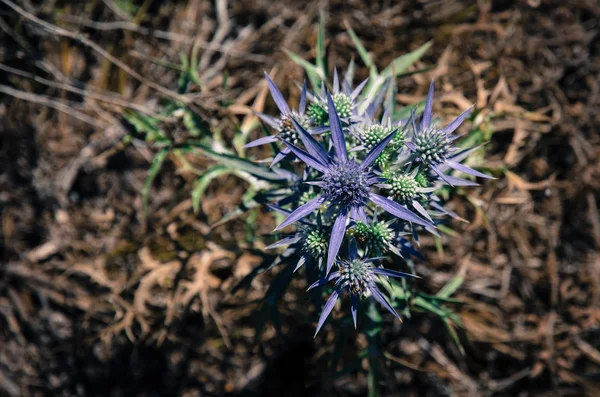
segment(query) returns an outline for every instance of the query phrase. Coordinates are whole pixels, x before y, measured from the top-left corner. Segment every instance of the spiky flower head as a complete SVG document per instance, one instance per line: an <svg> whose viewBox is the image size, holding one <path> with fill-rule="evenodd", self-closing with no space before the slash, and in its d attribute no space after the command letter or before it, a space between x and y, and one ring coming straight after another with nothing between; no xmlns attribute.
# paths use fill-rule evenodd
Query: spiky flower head
<svg viewBox="0 0 600 397"><path fill-rule="evenodd" d="M352 89L350 82L346 79L341 85L338 75L337 70L334 70L333 85L333 89L331 95L332 101L336 109L338 116L346 127L351 123L351 118L356 115L357 109L362 102L357 99L368 81L368 79L359 84L355 89ZM313 93L309 95L310 99L314 102L309 106L308 114L312 119L316 125L327 125L329 120L328 113L329 106L327 96L329 95L323 83L321 93Z"/></svg>
<svg viewBox="0 0 600 397"><path fill-rule="evenodd" d="M313 199L317 197L315 193L311 191L306 191L302 193L299 199L299 205L303 205L307 203Z"/></svg>
<svg viewBox="0 0 600 397"><path fill-rule="evenodd" d="M429 128L416 136L414 142L416 159L422 163L428 165L436 165L443 162L448 156L451 143L446 134L441 129L435 128Z"/></svg>
<svg viewBox="0 0 600 397"><path fill-rule="evenodd" d="M452 185L457 184L466 185L470 182L463 179L450 176L444 174L445 169L451 168L474 176L485 178L493 178L488 175L482 173L459 163L470 151L469 149L461 152L451 144L457 137L451 135L460 125L466 118L473 109L473 106L462 113L445 127L439 128L432 125L432 111L434 91L434 85L432 80L427 98L423 115L418 127L416 123L414 114L410 115L414 132L413 140L407 145L413 154L415 159L439 176L446 183Z"/></svg>
<svg viewBox="0 0 600 397"><path fill-rule="evenodd" d="M292 120L296 120L300 125L312 134L319 134L327 130L327 127L311 127L311 118L305 115L307 103L307 93L306 84L303 85L300 101L299 111L291 110L279 89L265 72L265 78L268 84L271 95L276 105L280 112L280 118L275 118L262 113L256 112L257 116L272 128L279 132L275 135L265 136L245 144L244 148L248 148L268 144L279 141L288 141L298 145L300 141ZM284 147L274 158L271 164L273 166L285 158L290 152L289 148Z"/></svg>
<svg viewBox="0 0 600 397"><path fill-rule="evenodd" d="M418 181L412 175L401 172L395 172L388 176L388 183L390 186L390 195L396 200L403 203L410 203L418 194L420 186Z"/></svg>
<svg viewBox="0 0 600 397"><path fill-rule="evenodd" d="M307 113L308 117L310 117L316 125L324 125L328 124L328 114L326 109L322 107L320 103L313 103L309 105Z"/></svg>
<svg viewBox="0 0 600 397"><path fill-rule="evenodd" d="M368 180L370 175L362 170L359 165L353 160L349 159L338 163L335 163L324 172L322 179L321 186L323 190L323 197L335 205L344 206L360 207L364 206L369 199L370 184Z"/></svg>
<svg viewBox="0 0 600 397"><path fill-rule="evenodd" d="M279 138L286 141L294 143L297 146L300 142L299 136L293 124L291 119L293 118L306 130L310 129L310 119L307 117L296 112L292 112L288 115L283 115L279 121L279 129L280 131Z"/></svg>
<svg viewBox="0 0 600 397"><path fill-rule="evenodd" d="M339 276L336 281L336 285L342 290L358 296L359 297L364 298L368 290L369 285L374 282L374 274L372 271L373 267L372 263L366 262L359 259L354 259L347 261L338 261L338 270Z"/></svg>
<svg viewBox="0 0 600 397"><path fill-rule="evenodd" d="M388 223L381 221L377 222L373 222L369 224L369 232L368 237L366 241L366 245L367 251L369 255L376 256L382 255L387 249L391 241L393 236L392 231L389 227Z"/></svg>
<svg viewBox="0 0 600 397"><path fill-rule="evenodd" d="M337 262L338 269L334 272L310 286L309 289L325 284L331 281L335 281L335 287L333 292L324 306L320 316L315 335L316 335L333 309L337 300L342 293L350 294L351 311L355 327L356 328L358 303L359 299L365 298L371 296L389 311L399 318L396 311L379 289L376 284L378 276L402 278L416 278L417 276L410 274L384 268L372 265L378 258L359 258L356 252L356 249L351 247L351 253L348 260L341 260Z"/></svg>
<svg viewBox="0 0 600 397"><path fill-rule="evenodd" d="M380 221L376 221L366 224L361 221L358 221L352 230L352 235L356 237L358 241L364 243L369 255L378 256L386 252L393 237L393 232L388 222Z"/></svg>
<svg viewBox="0 0 600 397"><path fill-rule="evenodd" d="M382 153L378 157L374 163L382 169L386 169L390 163L396 159L405 142L406 130L407 124L400 122L394 122L390 116L391 111L387 109L382 117L381 121L375 121L375 116L374 109L370 107L361 117L357 118L360 122L351 126L352 136L356 137L360 140L361 146L365 148L367 151L371 149L386 136L396 130L394 137ZM372 104L377 104L380 99L375 99Z"/></svg>
<svg viewBox="0 0 600 397"><path fill-rule="evenodd" d="M304 251L310 255L314 258L324 257L327 251L328 242L327 237L321 230L309 230L302 236L303 240L302 239L303 247Z"/></svg>
<svg viewBox="0 0 600 397"><path fill-rule="evenodd" d="M366 219L364 207L369 200L396 217L425 226L434 227L431 222L422 218L406 208L387 198L371 192L371 187L380 180L372 172L372 165L376 159L383 151L394 136L395 131L391 133L375 146L366 156L360 164L349 158L341 120L338 115L331 95L327 94L328 108L331 136L335 155L333 156L301 126L295 120L291 119L307 151L301 149L292 143L284 141L287 147L301 160L311 168L323 174L322 180L311 183L321 188L321 194L307 203L295 209L275 230L280 229L304 218L313 212L326 201L338 209L332 229L328 250L326 273L330 272L345 236L347 222L350 217L357 219Z"/></svg>
<svg viewBox="0 0 600 397"><path fill-rule="evenodd" d="M368 239L369 233L369 226L363 222L362 221L358 221L351 231L353 236L357 238L360 242L364 242Z"/></svg>
<svg viewBox="0 0 600 397"><path fill-rule="evenodd" d="M424 188L428 187L430 184L429 178L427 176L425 172L420 172L416 174L415 179L415 180L419 186L419 187Z"/></svg>
<svg viewBox="0 0 600 397"><path fill-rule="evenodd" d="M349 118L352 114L352 112L354 105L353 101L350 96L342 92L339 92L333 95L333 101L339 116L341 119L345 119Z"/></svg>
<svg viewBox="0 0 600 397"><path fill-rule="evenodd" d="M394 130L387 128L380 124L372 124L364 128L358 133L363 142L363 144L367 150L371 150L375 146L384 138Z"/></svg>

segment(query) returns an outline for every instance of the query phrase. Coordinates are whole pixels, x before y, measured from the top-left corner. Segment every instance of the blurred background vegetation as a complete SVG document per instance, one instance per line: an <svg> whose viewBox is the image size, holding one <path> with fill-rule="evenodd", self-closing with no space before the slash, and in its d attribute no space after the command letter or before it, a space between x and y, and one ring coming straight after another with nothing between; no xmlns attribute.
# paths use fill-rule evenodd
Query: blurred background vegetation
<svg viewBox="0 0 600 397"><path fill-rule="evenodd" d="M509 0L325 1L320 2L103 0L68 1L0 0L0 395L121 396L203 396L384 395L518 395L600 395L600 142L600 6L596 0ZM306 77L288 51L311 61L316 58L320 9L323 13L328 66L341 68L355 56L357 79L369 76L369 69L356 54L355 39L359 39L381 71L397 56L432 45L407 72L426 71L398 79L396 100L400 107L422 103L431 77L435 78L440 96L436 114L453 116L473 103L479 108L466 139L468 145L487 143L474 164L497 171L502 178L475 188L447 190L448 207L469 222L451 222L440 239L424 236L420 243L425 260L415 263L422 290L458 300L438 309L455 312L459 326L451 333L442 321L450 314L414 311L402 324L381 318L381 350L375 355L381 373L376 386L366 373L365 334L327 332L313 340L316 311L300 279L277 302L277 314L256 333L257 319L278 291L267 291L270 280L283 275L260 266L275 259L262 251L276 220L249 194L260 189L255 180L217 161L227 149L245 157L244 142L262 133L252 111L275 112L262 75L266 69L292 102L299 100L296 83Z"/></svg>

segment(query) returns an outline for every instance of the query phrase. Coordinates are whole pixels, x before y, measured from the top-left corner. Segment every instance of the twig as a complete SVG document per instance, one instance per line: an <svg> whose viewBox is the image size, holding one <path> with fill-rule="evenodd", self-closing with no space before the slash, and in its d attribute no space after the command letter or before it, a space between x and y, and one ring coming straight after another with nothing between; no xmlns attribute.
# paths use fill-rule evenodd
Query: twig
<svg viewBox="0 0 600 397"><path fill-rule="evenodd" d="M85 87L84 89L65 83L59 83L43 78L31 73L5 65L0 63L0 70L17 75L22 77L31 79L37 82L50 87L61 89L101 101L137 110L148 115L156 116L156 113L152 109L124 100L113 94L96 92L89 87Z"/></svg>
<svg viewBox="0 0 600 397"><path fill-rule="evenodd" d="M0 29L2 29L7 35L11 37L22 47L27 50L30 50L30 47L28 43L16 32L7 24L3 18L0 18Z"/></svg>
<svg viewBox="0 0 600 397"><path fill-rule="evenodd" d="M203 49L208 49L219 52L226 53L233 57L240 58L260 63L268 63L272 62L271 58L266 56L228 48L222 45L217 45L202 41L187 35L161 30L152 30L128 21L104 22L100 22L64 14L60 14L58 18L69 22L76 23L83 26L100 31L123 30L130 31L144 35L151 35L158 39L172 41L191 45L194 44Z"/></svg>
<svg viewBox="0 0 600 397"><path fill-rule="evenodd" d="M145 78L130 67L109 53L96 43L88 39L81 34L64 29L42 20L17 5L9 0L0 0L3 3L7 5L23 17L39 25L53 34L63 37L69 38L89 47L134 78L144 84L160 92L169 97L188 104L189 99L166 88L152 81Z"/></svg>
<svg viewBox="0 0 600 397"><path fill-rule="evenodd" d="M218 26L217 30L206 51L202 56L199 63L199 69L203 70L207 68L210 62L212 56L215 51L223 41L231 29L231 24L227 9L227 0L216 0L216 10Z"/></svg>
<svg viewBox="0 0 600 397"><path fill-rule="evenodd" d="M19 387L16 383L11 380L8 376L3 373L1 367L0 369L0 390L3 390L7 395L12 397L15 396L19 396L21 395Z"/></svg>
<svg viewBox="0 0 600 397"><path fill-rule="evenodd" d="M0 92L12 96L16 98L50 107L63 112L83 122L94 126L98 128L103 128L103 126L97 123L95 119L71 107L48 97L17 90L11 87L3 85L0 85Z"/></svg>
<svg viewBox="0 0 600 397"><path fill-rule="evenodd" d="M103 3L112 11L119 17L125 20L130 20L130 16L125 12L118 7L113 0L103 0Z"/></svg>

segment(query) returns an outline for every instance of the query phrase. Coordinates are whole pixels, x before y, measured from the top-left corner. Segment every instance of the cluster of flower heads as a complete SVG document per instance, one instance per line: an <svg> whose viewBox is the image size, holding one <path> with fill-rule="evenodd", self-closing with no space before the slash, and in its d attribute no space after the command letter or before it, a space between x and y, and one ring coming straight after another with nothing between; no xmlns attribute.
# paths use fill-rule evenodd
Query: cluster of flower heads
<svg viewBox="0 0 600 397"><path fill-rule="evenodd" d="M397 317L397 312L376 285L386 277L415 278L413 274L382 268L382 257L390 253L403 258L419 254L406 237L410 235L416 240L421 229L436 234L436 224L444 215L457 216L444 207L434 192L443 185L462 186L476 185L473 181L446 174L449 169L484 178L491 177L459 163L474 149L460 150L453 145L458 136L453 134L473 109L466 110L444 128L433 123L432 111L434 88L432 80L422 117L418 118L412 111L409 119L394 121L391 106L383 106L386 85L370 99L362 95L366 80L353 89L349 76L340 82L335 71L332 92L323 87L321 93L309 93L304 83L301 92L299 110L291 110L281 92L265 72L265 77L280 114L277 118L260 113L259 117L278 133L248 143L246 147L277 143L282 147L270 165L299 171L302 177L290 182L290 195L270 207L286 216L275 231L297 224L297 232L273 244L269 248L288 245L300 255L296 270L304 265L314 267L321 275L311 288L333 282L334 288L322 311L317 327L317 333L342 294L349 295L354 326L360 298L372 297Z"/></svg>

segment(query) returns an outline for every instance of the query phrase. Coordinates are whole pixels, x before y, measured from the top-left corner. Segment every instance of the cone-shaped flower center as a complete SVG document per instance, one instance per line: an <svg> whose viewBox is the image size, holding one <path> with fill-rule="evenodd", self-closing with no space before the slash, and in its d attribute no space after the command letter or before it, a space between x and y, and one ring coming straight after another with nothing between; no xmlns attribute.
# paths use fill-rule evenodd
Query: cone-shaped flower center
<svg viewBox="0 0 600 397"><path fill-rule="evenodd" d="M327 249L328 243L326 236L321 232L317 230L312 230L307 233L304 238L303 247L307 253L308 253L313 257L317 257L322 256L326 253Z"/></svg>
<svg viewBox="0 0 600 397"><path fill-rule="evenodd" d="M326 199L335 205L346 206L364 206L368 200L370 187L367 181L368 174L360 169L359 165L352 160L346 160L332 165L324 174L322 180L323 194Z"/></svg>
<svg viewBox="0 0 600 397"><path fill-rule="evenodd" d="M280 138L293 144L298 145L300 140L297 132L293 124L291 119L289 115L285 115L281 117L279 124L280 132ZM307 129L310 127L309 122L307 118L297 114L292 114L292 116L303 128Z"/></svg>
<svg viewBox="0 0 600 397"><path fill-rule="evenodd" d="M373 124L367 128L360 134L362 139L363 139L365 148L369 151L379 143L380 143L382 139L386 137L391 131L390 131L381 125L377 124Z"/></svg>
<svg viewBox="0 0 600 397"><path fill-rule="evenodd" d="M337 285L351 293L363 297L368 290L369 285L374 281L371 264L357 259L349 261L340 261L338 264L340 275L336 283Z"/></svg>
<svg viewBox="0 0 600 397"><path fill-rule="evenodd" d="M299 199L299 204L300 206L305 204L307 203L316 197L316 194L312 192L308 191L304 192L303 192Z"/></svg>
<svg viewBox="0 0 600 397"><path fill-rule="evenodd" d="M429 186L429 181L425 173L421 172L415 176L415 180L418 184L421 187L425 188Z"/></svg>
<svg viewBox="0 0 600 397"><path fill-rule="evenodd" d="M367 241L367 248L371 256L380 255L386 251L389 244L392 238L392 233L385 222L375 222L370 224L370 230L369 237Z"/></svg>
<svg viewBox="0 0 600 397"><path fill-rule="evenodd" d="M338 114L341 119L345 119L351 116L352 112L352 102L351 98L347 95L343 93L337 93L332 98L336 109Z"/></svg>
<svg viewBox="0 0 600 397"><path fill-rule="evenodd" d="M353 233L359 241L364 243L370 256L378 256L386 252L393 236L391 230L386 223L382 221L376 222L372 222L368 224L359 221L353 229Z"/></svg>
<svg viewBox="0 0 600 397"><path fill-rule="evenodd" d="M434 165L443 162L447 156L450 143L446 135L442 130L433 128L435 129L430 129L420 132L416 137L415 141L416 155L418 160L427 164Z"/></svg>
<svg viewBox="0 0 600 397"><path fill-rule="evenodd" d="M321 105L317 103L312 103L309 107L307 114L314 122L318 126L328 124L328 113L326 109L324 109Z"/></svg>
<svg viewBox="0 0 600 397"><path fill-rule="evenodd" d="M414 178L409 175L401 173L392 175L388 180L391 187L391 195L397 200L404 203L412 201L418 192L419 184Z"/></svg>

